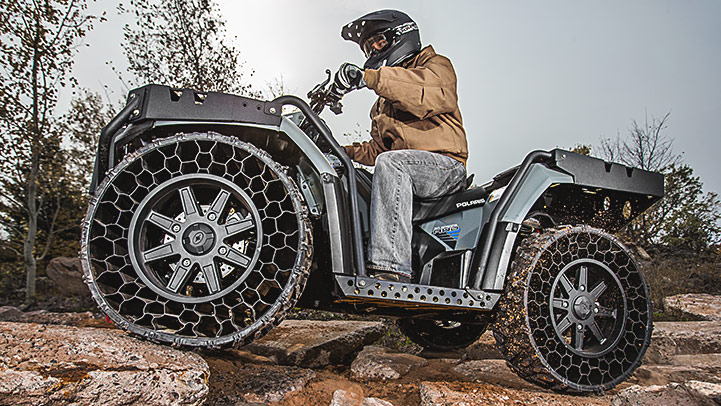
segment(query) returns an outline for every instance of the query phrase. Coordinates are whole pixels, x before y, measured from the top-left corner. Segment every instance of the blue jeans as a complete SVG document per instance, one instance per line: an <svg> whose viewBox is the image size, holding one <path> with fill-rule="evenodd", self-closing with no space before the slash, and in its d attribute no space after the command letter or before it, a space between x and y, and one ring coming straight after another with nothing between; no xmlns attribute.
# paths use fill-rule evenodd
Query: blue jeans
<svg viewBox="0 0 721 406"><path fill-rule="evenodd" d="M440 154L418 150L393 150L379 154L375 163L370 211L371 240L368 251L368 268L372 270L392 271L405 276L412 277L412 264L411 253L413 196L424 199L434 198L460 191L465 187L466 169L464 164L452 158Z"/></svg>

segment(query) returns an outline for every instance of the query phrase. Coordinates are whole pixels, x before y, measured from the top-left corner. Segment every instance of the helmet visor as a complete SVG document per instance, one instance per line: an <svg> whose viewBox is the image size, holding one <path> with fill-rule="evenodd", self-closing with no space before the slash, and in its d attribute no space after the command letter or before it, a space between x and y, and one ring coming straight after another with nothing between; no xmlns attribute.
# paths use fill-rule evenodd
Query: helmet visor
<svg viewBox="0 0 721 406"><path fill-rule="evenodd" d="M361 47L366 57L368 57L374 53L380 52L384 50L389 46L390 46L391 40L387 34L390 31L383 31L385 32L380 32L371 36L363 42L362 47Z"/></svg>

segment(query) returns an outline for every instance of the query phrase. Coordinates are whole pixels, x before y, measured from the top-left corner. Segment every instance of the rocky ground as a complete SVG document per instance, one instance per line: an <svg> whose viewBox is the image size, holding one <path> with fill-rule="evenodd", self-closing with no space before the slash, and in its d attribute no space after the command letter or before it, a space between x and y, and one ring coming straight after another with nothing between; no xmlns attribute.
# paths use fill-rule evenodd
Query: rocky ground
<svg viewBox="0 0 721 406"><path fill-rule="evenodd" d="M439 354L423 353L418 346L398 342L400 335L390 323L379 321L329 321L287 320L263 339L246 347L212 351L184 351L135 339L116 329L97 313L76 313L24 312L11 307L0 308L0 403L1 404L82 404L274 405L382 405L386 406L435 405L519 404L540 405L716 405L721 404L721 322L703 314L718 315L713 310L721 301L721 297L679 297L672 299L697 321L656 323L652 343L643 364L629 380L607 394L588 396L563 395L541 389L522 380L509 370L494 347L494 341L489 332L464 351Z"/></svg>

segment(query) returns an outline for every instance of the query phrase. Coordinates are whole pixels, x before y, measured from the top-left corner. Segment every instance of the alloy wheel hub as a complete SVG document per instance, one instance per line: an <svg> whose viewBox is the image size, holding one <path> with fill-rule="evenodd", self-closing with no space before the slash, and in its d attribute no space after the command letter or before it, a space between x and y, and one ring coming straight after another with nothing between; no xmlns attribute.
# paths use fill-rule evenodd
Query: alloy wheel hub
<svg viewBox="0 0 721 406"><path fill-rule="evenodd" d="M204 223L195 223L188 227L184 234L182 239L183 247L186 251L194 255L203 255L214 249L216 238L215 233L211 227Z"/></svg>
<svg viewBox="0 0 721 406"><path fill-rule="evenodd" d="M573 306L573 310L575 314L579 319L584 320L588 318L591 314L592 310L592 302L588 297L584 295L585 296L579 296L575 301Z"/></svg>

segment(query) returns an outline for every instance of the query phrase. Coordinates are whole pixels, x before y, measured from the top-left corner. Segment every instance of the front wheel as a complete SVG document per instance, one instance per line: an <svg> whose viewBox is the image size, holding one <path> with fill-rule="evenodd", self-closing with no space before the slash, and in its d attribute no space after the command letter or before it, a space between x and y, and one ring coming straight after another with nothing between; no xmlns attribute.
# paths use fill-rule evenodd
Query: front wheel
<svg viewBox="0 0 721 406"><path fill-rule="evenodd" d="M639 365L649 344L652 330L652 316L650 296L645 279L631 253L614 237L600 230L585 226L578 226L549 231L540 235L532 235L522 242L511 266L507 281L507 292L500 302L496 321L492 327L499 347L512 370L530 382L559 391L584 392L601 392L612 388L630 376Z"/></svg>
<svg viewBox="0 0 721 406"><path fill-rule="evenodd" d="M156 141L129 155L108 173L91 202L83 229L81 260L92 295L100 307L119 327L155 341L190 346L217 347L247 342L263 335L279 323L301 294L308 274L312 251L311 229L298 189L279 164L253 145L215 133L181 134Z"/></svg>

